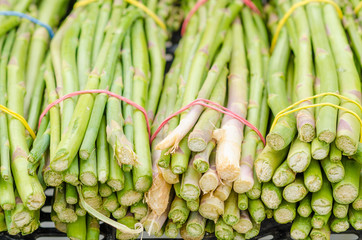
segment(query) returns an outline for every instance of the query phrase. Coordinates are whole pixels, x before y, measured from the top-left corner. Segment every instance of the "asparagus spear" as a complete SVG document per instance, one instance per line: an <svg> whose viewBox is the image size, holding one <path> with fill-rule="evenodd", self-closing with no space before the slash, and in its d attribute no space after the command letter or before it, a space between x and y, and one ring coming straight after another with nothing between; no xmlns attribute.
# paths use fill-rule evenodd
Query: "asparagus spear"
<svg viewBox="0 0 362 240"><path fill-rule="evenodd" d="M133 216L132 214L128 213L126 216L118 220L118 222L122 224L127 226L129 228L134 229L137 222ZM119 239L125 240L128 239L134 239L138 237L138 234L125 232L118 230L117 230L116 234L116 238Z"/></svg>
<svg viewBox="0 0 362 240"><path fill-rule="evenodd" d="M215 226L215 236L219 239L226 240L230 240L234 238L233 230L231 226L227 225L223 220L222 218L219 218L216 223Z"/></svg>
<svg viewBox="0 0 362 240"><path fill-rule="evenodd" d="M320 215L316 213L313 216L311 220L312 227L318 229L322 228L325 224L328 224L329 219L332 213L333 212L330 212L324 215Z"/></svg>
<svg viewBox="0 0 362 240"><path fill-rule="evenodd" d="M205 231L206 219L204 218L196 211L197 212L191 212L191 213L186 224L186 230L189 235L193 237L199 237L199 236L204 234Z"/></svg>
<svg viewBox="0 0 362 240"><path fill-rule="evenodd" d="M248 212L246 211L241 211L240 214L240 218L236 224L232 225L233 229L237 232L242 234L246 233L252 229L253 228L253 224L252 220L251 220Z"/></svg>
<svg viewBox="0 0 362 240"><path fill-rule="evenodd" d="M204 150L198 153L194 156L193 167L198 171L201 173L203 173L207 172L210 166L209 159L212 152L215 147L216 143L217 142L213 139L211 139Z"/></svg>
<svg viewBox="0 0 362 240"><path fill-rule="evenodd" d="M197 211L199 210L200 198L195 199L197 200L192 200L185 202L187 203L187 207L191 210L189 211Z"/></svg>
<svg viewBox="0 0 362 240"><path fill-rule="evenodd" d="M67 235L70 239L85 240L86 240L87 236L87 227L86 216L81 216L77 218L77 221L67 224Z"/></svg>
<svg viewBox="0 0 362 240"><path fill-rule="evenodd" d="M281 203L283 198L282 195L282 189L278 187L277 187L271 182L265 182L267 183L263 183L262 186L261 199L265 205L267 207L271 209L277 209L278 207Z"/></svg>
<svg viewBox="0 0 362 240"><path fill-rule="evenodd" d="M177 228L177 224L175 224L172 220L168 219L165 230L165 235L170 238L175 238L177 237L179 233L179 229Z"/></svg>
<svg viewBox="0 0 362 240"><path fill-rule="evenodd" d="M328 157L321 161L321 165L327 178L331 183L335 183L340 181L344 178L344 174L345 174L343 165L341 162L341 161L336 162L332 162L329 157Z"/></svg>
<svg viewBox="0 0 362 240"><path fill-rule="evenodd" d="M361 230L362 228L362 211L360 210L354 210L353 208L349 208L349 215L348 213L349 221L350 223L355 230Z"/></svg>
<svg viewBox="0 0 362 240"><path fill-rule="evenodd" d="M346 217L348 213L349 205L345 204L340 204L336 202L334 202L333 207L333 215L338 218L342 218Z"/></svg>
<svg viewBox="0 0 362 240"><path fill-rule="evenodd" d="M72 185L67 183L65 186L65 192L66 202L69 204L76 204L78 201L78 195L76 187Z"/></svg>
<svg viewBox="0 0 362 240"><path fill-rule="evenodd" d="M204 173L201 177L199 181L199 186L203 193L207 193L216 189L220 182L219 177L216 171L215 158L216 154L215 151L213 151L210 156L210 164L209 168L206 173ZM197 159L193 160L196 161L196 160ZM196 158L197 154L195 157Z"/></svg>
<svg viewBox="0 0 362 240"><path fill-rule="evenodd" d="M201 177L201 173L199 173L194 167L193 169L193 165L194 157L189 163L189 165L186 171L183 175L181 185L181 191L180 193L182 198L187 201L194 200L195 200L199 197L200 193L200 189L198 184Z"/></svg>
<svg viewBox="0 0 362 240"><path fill-rule="evenodd" d="M318 161L312 159L310 164L306 171L304 173L304 183L309 192L316 192L320 190L322 186L323 182L322 174L320 166Z"/></svg>
<svg viewBox="0 0 362 240"><path fill-rule="evenodd" d="M200 202L199 212L204 218L209 219L215 221L224 213L224 202L222 201L218 198L209 193L202 196Z"/></svg>
<svg viewBox="0 0 362 240"><path fill-rule="evenodd" d="M250 215L256 223L261 223L265 218L266 217L264 204L263 203L260 199L252 200L250 199L248 203L249 203L249 207L248 208Z"/></svg>
<svg viewBox="0 0 362 240"><path fill-rule="evenodd" d="M130 212L133 213L136 220L141 220L145 217L147 216L148 212L148 207L146 203L142 200L137 203L131 206L130 208Z"/></svg>
<svg viewBox="0 0 362 240"><path fill-rule="evenodd" d="M118 202L116 193L112 193L109 197L103 199L103 208L110 212L113 212L119 208L119 204Z"/></svg>
<svg viewBox="0 0 362 240"><path fill-rule="evenodd" d="M330 147L328 143L321 141L317 138L315 138L312 142L311 147L312 157L317 160L321 160L327 157L328 156Z"/></svg>
<svg viewBox="0 0 362 240"><path fill-rule="evenodd" d="M342 153L336 146L335 142L332 142L330 146L330 150L329 157L332 162L337 162L342 160Z"/></svg>
<svg viewBox="0 0 362 240"><path fill-rule="evenodd" d="M86 221L87 227L87 232L86 234L87 238L85 239L90 240L98 240L100 235L100 226L98 220L90 215L87 215Z"/></svg>
<svg viewBox="0 0 362 240"><path fill-rule="evenodd" d="M328 213L332 210L333 199L331 186L325 176L323 176L323 180L321 189L319 191L315 192L312 193L311 206L315 213L322 215L326 215Z"/></svg>
<svg viewBox="0 0 362 240"><path fill-rule="evenodd" d="M246 233L245 235L245 239L250 239L257 236L259 234L261 225L256 223L253 220L253 228Z"/></svg>
<svg viewBox="0 0 362 240"><path fill-rule="evenodd" d="M328 224L325 224L321 229L317 229L313 228L310 234L310 236L312 240L321 239L330 239L330 233L331 235L330 229Z"/></svg>
<svg viewBox="0 0 362 240"><path fill-rule="evenodd" d="M232 190L228 198L225 202L224 206L224 210L223 219L225 223L231 226L235 225L239 220L240 216L240 211L238 208L238 194L234 191Z"/></svg>
<svg viewBox="0 0 362 240"><path fill-rule="evenodd" d="M248 207L248 198L246 194L244 193L242 194L238 194L238 206L240 210L246 210Z"/></svg>
<svg viewBox="0 0 362 240"><path fill-rule="evenodd" d="M113 212L112 211L112 216L116 219L118 220L124 217L125 215L126 217L127 211L127 207L121 206L120 207Z"/></svg>
<svg viewBox="0 0 362 240"><path fill-rule="evenodd" d="M232 187L232 183L228 182L223 182L225 183L221 183L213 193L214 196L218 198L222 201L224 201L228 198L230 193L231 193Z"/></svg>
<svg viewBox="0 0 362 240"><path fill-rule="evenodd" d="M291 183L295 180L296 176L296 173L288 166L288 162L286 161L284 161L276 170L274 174L272 179L274 184L278 187L283 187Z"/></svg>
<svg viewBox="0 0 362 240"><path fill-rule="evenodd" d="M300 216L305 218L310 216L310 215L313 211L311 205L311 194L308 194L306 197L301 200L297 209L297 211Z"/></svg>
<svg viewBox="0 0 362 240"><path fill-rule="evenodd" d="M303 142L298 138L296 138L292 143L288 154L287 161L289 168L295 172L304 172L308 167L310 163L311 159L311 146L309 143ZM304 128L304 135L308 135L307 132L312 130L313 131L315 130L313 129L307 129L312 125L308 125L308 123L304 123L306 124L300 128ZM309 117L309 113L308 111L303 113L300 111L299 115L305 114L306 116L304 117ZM298 120L302 122L302 119ZM310 136L304 136L307 138ZM312 141L312 145L313 147L313 143Z"/></svg>
<svg viewBox="0 0 362 240"><path fill-rule="evenodd" d="M309 217L302 217L298 215L297 215L295 219L292 224L291 231L290 229L290 234L293 239L306 239L308 236L312 228L311 222L311 218Z"/></svg>
<svg viewBox="0 0 362 240"><path fill-rule="evenodd" d="M82 183L87 186L95 186L97 183L98 176L97 175L97 152L96 150L92 152L92 153L88 160L86 161L81 160L79 166L80 164L79 169L80 173L79 178Z"/></svg>
<svg viewBox="0 0 362 240"><path fill-rule="evenodd" d="M109 149L106 137L106 121L104 116L103 116L100 127L97 139L96 147L97 155L97 172L98 180L100 183L104 183L108 180L109 172L109 164L110 166L109 159Z"/></svg>
<svg viewBox="0 0 362 240"><path fill-rule="evenodd" d="M330 222L330 227L333 232L339 233L347 231L349 229L350 225L348 221L348 217L347 216L343 218L335 218L334 216Z"/></svg>
<svg viewBox="0 0 362 240"><path fill-rule="evenodd" d="M285 200L292 203L294 202L298 202L304 198L308 193L308 191L304 184L303 179L303 178L300 174L295 180L294 182L286 186L283 190L283 196Z"/></svg>
<svg viewBox="0 0 362 240"><path fill-rule="evenodd" d="M125 177L121 168L118 164L117 160L115 158L112 147L110 146L109 145L110 166L110 170L109 177L107 181L107 185L111 187L113 191L118 191L122 190L125 186Z"/></svg>
<svg viewBox="0 0 362 240"><path fill-rule="evenodd" d="M123 206L130 206L138 202L142 199L143 195L142 193L136 191L132 180L132 173L130 172L124 172L124 187L121 191L117 192L117 196L119 203Z"/></svg>
<svg viewBox="0 0 362 240"><path fill-rule="evenodd" d="M290 203L284 200L283 200L281 204L278 208L279 209L274 210L274 220L279 223L281 224L285 224L294 220L296 216L296 203Z"/></svg>
<svg viewBox="0 0 362 240"><path fill-rule="evenodd" d="M352 205L354 209L358 210L362 210L362 189L361 191L362 187L362 181L361 172L360 174L359 193L357 198L354 201Z"/></svg>
<svg viewBox="0 0 362 240"><path fill-rule="evenodd" d="M186 202L182 199L176 196L172 202L168 216L174 223L178 223L181 224L185 223L189 215L190 211L187 207L186 204Z"/></svg>

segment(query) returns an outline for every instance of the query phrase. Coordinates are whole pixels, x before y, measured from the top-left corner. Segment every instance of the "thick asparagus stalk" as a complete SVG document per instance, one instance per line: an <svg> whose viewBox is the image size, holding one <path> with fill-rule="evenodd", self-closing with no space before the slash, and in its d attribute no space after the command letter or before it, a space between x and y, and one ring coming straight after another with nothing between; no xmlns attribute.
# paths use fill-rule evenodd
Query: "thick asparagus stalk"
<svg viewBox="0 0 362 240"><path fill-rule="evenodd" d="M194 200L196 200L200 195L199 181L201 177L201 173L199 172L194 168L193 169L193 165L194 157L189 163L189 165L186 171L183 175L181 185L181 191L180 193L182 198L187 201Z"/></svg>
<svg viewBox="0 0 362 240"><path fill-rule="evenodd" d="M112 211L112 216L116 219L118 220L124 217L125 215L126 217L127 211L127 207L121 206L120 207L113 212Z"/></svg>
<svg viewBox="0 0 362 240"><path fill-rule="evenodd" d="M224 222L222 218L219 218L216 223L215 226L215 235L218 239L225 240L232 240L234 237L233 231L232 227L228 225Z"/></svg>
<svg viewBox="0 0 362 240"><path fill-rule="evenodd" d="M133 215L129 213L124 217L118 220L118 222L122 224L127 226L129 228L134 229L136 224L138 223L135 219ZM133 233L123 232L119 230L117 230L116 234L116 238L122 240L130 239L134 239L138 237L138 234Z"/></svg>
<svg viewBox="0 0 362 240"><path fill-rule="evenodd" d="M286 186L283 190L283 196L286 201L293 203L298 202L304 198L308 193L308 191L304 184L303 179L303 178L300 174L295 180L294 182Z"/></svg>
<svg viewBox="0 0 362 240"><path fill-rule="evenodd" d="M115 210L119 208L119 204L118 202L116 193L112 193L109 197L103 199L103 208L110 212L114 212Z"/></svg>
<svg viewBox="0 0 362 240"><path fill-rule="evenodd" d="M97 152L98 151L94 150L88 160L85 161L81 160L79 165L80 169L79 168L80 174L79 178L82 183L87 186L95 186L97 183L97 178L98 180L97 173Z"/></svg>
<svg viewBox="0 0 362 240"><path fill-rule="evenodd" d="M354 209L358 210L362 210L362 189L361 191L362 187L362 177L360 173L359 193L358 196L354 201L352 205Z"/></svg>
<svg viewBox="0 0 362 240"><path fill-rule="evenodd" d="M196 154L193 161L193 167L198 171L201 173L203 173L207 172L210 166L209 161L210 156L212 152L215 147L216 143L214 139L211 139L208 143L206 148L202 151L201 152Z"/></svg>
<svg viewBox="0 0 362 240"><path fill-rule="evenodd" d="M131 206L130 208L130 212L134 214L135 219L140 221L141 220L145 217L147 216L148 212L148 207L146 203L142 200L137 203Z"/></svg>
<svg viewBox="0 0 362 240"><path fill-rule="evenodd" d="M342 218L346 217L348 213L349 205L345 204L340 204L336 202L334 202L333 207L333 215L338 218Z"/></svg>
<svg viewBox="0 0 362 240"><path fill-rule="evenodd" d="M136 203L142 199L143 195L142 193L136 191L134 185L131 172L124 172L124 187L121 191L117 192L117 196L119 203L123 206L130 206Z"/></svg>
<svg viewBox="0 0 362 240"><path fill-rule="evenodd" d="M109 149L106 136L106 122L105 117L103 117L101 123L97 139L96 147L97 155L97 172L98 180L100 183L104 183L108 180L109 172L109 164L110 166L109 159Z"/></svg>
<svg viewBox="0 0 362 240"><path fill-rule="evenodd" d="M245 235L245 239L250 239L257 236L259 234L261 225L256 223L253 220L253 228L246 233Z"/></svg>
<svg viewBox="0 0 362 240"><path fill-rule="evenodd" d="M239 233L244 234L249 231L253 228L253 224L252 220L251 220L248 212L246 211L241 211L240 214L240 218L237 223L232 226L235 231Z"/></svg>
<svg viewBox="0 0 362 240"><path fill-rule="evenodd" d="M359 189L361 164L360 164L353 160L347 159L343 159L342 161L345 171L345 176L343 180L339 182L332 185L333 187L333 197L335 201L341 204L349 204L353 202L358 196Z"/></svg>
<svg viewBox="0 0 362 240"><path fill-rule="evenodd" d="M321 165L327 178L331 183L335 183L341 181L344 177L345 174L343 165L341 162L341 161L334 162L328 157L321 161Z"/></svg>
<svg viewBox="0 0 362 240"><path fill-rule="evenodd" d="M283 187L291 183L295 180L296 176L296 173L288 166L288 162L286 161L284 161L276 170L274 174L272 179L274 184L278 187Z"/></svg>
<svg viewBox="0 0 362 240"><path fill-rule="evenodd" d="M337 162L342 160L342 153L336 146L335 142L332 142L330 146L330 150L329 157L332 162Z"/></svg>
<svg viewBox="0 0 362 240"><path fill-rule="evenodd" d="M198 211L199 209L200 202L200 198L195 199L197 200L193 200L187 201L187 206L190 210L191 211Z"/></svg>
<svg viewBox="0 0 362 240"><path fill-rule="evenodd" d="M332 210L333 199L331 185L328 181L324 175L321 189L319 191L315 192L312 193L311 206L315 213L322 215L326 215L328 213Z"/></svg>
<svg viewBox="0 0 362 240"><path fill-rule="evenodd" d="M330 212L324 215L320 215L316 213L313 216L311 220L312 227L318 229L322 228L325 224L328 224L329 219L332 213L333 212Z"/></svg>
<svg viewBox="0 0 362 240"><path fill-rule="evenodd" d="M311 218L309 217L302 217L298 215L297 215L292 224L290 232L292 238L295 239L306 239L308 236L312 228L311 222Z"/></svg>
<svg viewBox="0 0 362 240"><path fill-rule="evenodd" d="M240 211L238 208L238 194L234 191L232 190L227 200L225 201L223 218L224 222L229 225L232 226L238 222L240 217Z"/></svg>
<svg viewBox="0 0 362 240"><path fill-rule="evenodd" d="M190 211L187 207L186 204L186 202L182 199L176 196L175 197L171 205L170 210L168 214L168 216L174 223L178 223L181 224L185 223L188 218Z"/></svg>
<svg viewBox="0 0 362 240"><path fill-rule="evenodd" d="M65 186L65 190L66 202L69 204L76 204L78 201L78 195L76 187L72 185L67 183Z"/></svg>
<svg viewBox="0 0 362 240"><path fill-rule="evenodd" d="M79 216L75 222L67 224L67 235L70 239L75 240L86 240L87 236L87 225L86 216Z"/></svg>
<svg viewBox="0 0 362 240"><path fill-rule="evenodd" d="M228 198L230 193L231 193L232 187L232 183L228 182L223 182L225 183L221 183L213 193L214 196L218 198L222 201L224 201Z"/></svg>
<svg viewBox="0 0 362 240"><path fill-rule="evenodd" d="M177 228L177 224L175 224L172 220L168 219L165 230L165 235L170 238L175 238L177 237L179 233L179 229Z"/></svg>
<svg viewBox="0 0 362 240"><path fill-rule="evenodd" d="M310 234L310 236L312 240L321 239L330 239L330 235L331 235L330 229L328 223L321 228L322 229L317 229L313 228Z"/></svg>
<svg viewBox="0 0 362 240"><path fill-rule="evenodd" d="M197 212L191 212L191 213L188 220L186 224L186 230L189 235L193 237L199 237L199 236L204 234L205 231L206 219L204 218L196 211Z"/></svg>
<svg viewBox="0 0 362 240"><path fill-rule="evenodd" d="M100 235L100 226L98 220L90 215L87 215L86 221L87 227L87 240L98 240Z"/></svg>
<svg viewBox="0 0 362 240"><path fill-rule="evenodd" d="M267 183L263 183L262 186L261 199L265 205L267 207L271 209L277 209L278 207L281 203L283 198L282 195L282 189L276 186L271 182L265 182Z"/></svg>
<svg viewBox="0 0 362 240"><path fill-rule="evenodd" d="M352 208L350 208L349 211L348 218L349 216L349 221L352 226L355 230L361 230L362 228L362 211L360 210L355 210Z"/></svg>
<svg viewBox="0 0 362 240"><path fill-rule="evenodd" d="M296 138L292 143L288 154L287 161L289 168L295 172L304 172L308 167L310 163L311 159L311 147L309 143L303 142L298 138ZM309 135L306 132L310 131L312 130L314 133L314 128L307 130L308 129L305 129L306 133L302 133L305 135ZM309 112L301 113L303 111L300 111L299 114L305 114L309 116ZM308 128L307 122L305 125L300 128L304 128ZM308 138L308 136L304 137Z"/></svg>
<svg viewBox="0 0 362 240"><path fill-rule="evenodd" d="M250 215L256 223L261 223L265 218L266 217L264 204L263 203L260 199L252 200L250 199L248 203L249 203L249 207L248 208Z"/></svg>
<svg viewBox="0 0 362 240"><path fill-rule="evenodd" d="M117 160L115 158L113 150L111 146L109 146L110 167L110 171L108 180L107 181L107 185L111 187L113 191L118 191L122 190L125 186L125 178L123 172L121 168L118 164Z"/></svg>
<svg viewBox="0 0 362 240"><path fill-rule="evenodd" d="M218 198L209 193L204 195L203 195L200 202L199 212L204 218L209 219L215 221L224 213L224 202L222 201Z"/></svg>
<svg viewBox="0 0 362 240"><path fill-rule="evenodd" d="M317 160L321 160L327 157L328 156L330 147L328 143L322 141L317 138L315 138L312 142L311 147L312 157Z"/></svg>
<svg viewBox="0 0 362 240"><path fill-rule="evenodd" d="M343 218L335 218L334 216L330 222L330 227L333 232L339 233L347 231L349 229L350 225L348 221L348 217L347 216Z"/></svg>
<svg viewBox="0 0 362 240"><path fill-rule="evenodd" d="M318 161L312 159L310 164L306 171L304 173L304 183L309 192L316 192L320 190L321 189L323 180L322 175L321 168Z"/></svg>
<svg viewBox="0 0 362 240"><path fill-rule="evenodd" d="M284 200L283 200L281 204L278 208L279 209L274 210L274 220L279 223L281 224L285 224L294 220L296 216L296 203L290 203Z"/></svg>

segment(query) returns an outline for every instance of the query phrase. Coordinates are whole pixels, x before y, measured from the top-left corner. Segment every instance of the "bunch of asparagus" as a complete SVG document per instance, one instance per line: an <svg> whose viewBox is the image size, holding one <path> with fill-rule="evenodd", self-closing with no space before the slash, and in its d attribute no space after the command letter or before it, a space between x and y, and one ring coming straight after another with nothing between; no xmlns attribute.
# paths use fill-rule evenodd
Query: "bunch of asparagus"
<svg viewBox="0 0 362 240"><path fill-rule="evenodd" d="M205 233L214 233L218 239L248 239L258 235L264 212L259 208L264 206L259 197L255 185L252 165L255 157L263 148L263 143L256 133L234 118L196 104L178 117L173 117L157 136L152 144L153 174L153 184L146 196L150 212L143 224L149 234L158 236L164 233L167 237L174 238L180 234L183 239L202 239ZM264 86L269 61L268 36L262 17L252 11L238 1L220 1L210 1L198 9L197 13L192 17L180 42L171 68L166 77L163 91L154 124L155 128L169 115L197 98L208 99L227 108L246 119L255 126L265 135L268 123L269 109L267 105L267 96ZM187 13L194 4L190 3L185 9ZM249 190L247 194L237 194Z"/></svg>
<svg viewBox="0 0 362 240"><path fill-rule="evenodd" d="M25 117L31 128L40 132L45 129L37 129L37 124L42 106L46 99L43 94L45 86L43 74L49 54L49 47L50 37L46 29L33 23L28 20L13 16L0 16L0 104ZM7 231L11 234L29 234L36 230L39 226L40 209L45 201L43 178L35 173L28 174L28 163L27 159L33 140L20 121L0 110L0 167L1 171L0 182L0 209L1 215L0 219L1 231ZM69 0L45 1L40 2L27 0L19 0L17 1L1 1L0 6L1 11L15 11L22 12L38 19L52 28L56 28L60 20L67 11Z"/></svg>
<svg viewBox="0 0 362 240"><path fill-rule="evenodd" d="M358 119L352 114L329 105L323 105L318 107L299 110L295 115L291 114L281 117L267 135L267 145L254 162L256 176L259 181L256 185L260 193L260 209L272 209L274 219L281 224L292 222L291 235L293 239L329 239L331 232L344 232L351 226L361 231L361 186L360 136L360 124ZM339 93L361 105L361 83L359 73L360 63L351 47L355 43L350 43L335 8L331 4L310 3L304 7L297 8L281 31L270 60L267 80L268 92L268 102L274 116L292 103L308 97L327 92ZM293 4L300 2L299 0L273 1L265 10L269 15L268 25L271 35L275 34L277 18L284 16ZM330 95L303 102L299 107L320 103L335 104L354 112L361 118L361 110L355 103ZM339 6L344 7L345 15L352 14L345 3ZM350 24L355 21L349 19Z"/></svg>

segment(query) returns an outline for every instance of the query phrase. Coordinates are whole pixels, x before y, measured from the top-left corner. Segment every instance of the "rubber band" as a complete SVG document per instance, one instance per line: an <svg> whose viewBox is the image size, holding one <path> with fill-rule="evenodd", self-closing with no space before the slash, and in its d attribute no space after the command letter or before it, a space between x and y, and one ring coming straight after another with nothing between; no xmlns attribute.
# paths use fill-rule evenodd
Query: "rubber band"
<svg viewBox="0 0 362 240"><path fill-rule="evenodd" d="M300 7L308 4L313 2L317 2L328 3L335 7L337 13L342 20L343 18L343 13L339 6L334 2L331 0L305 0L292 5L292 6L285 14L278 24L274 35L272 39L270 50L271 54L272 53L275 47L277 40L282 29L288 19L293 13L296 9Z"/></svg>
<svg viewBox="0 0 362 240"><path fill-rule="evenodd" d="M362 2L361 0L355 8L354 11L355 14L359 14L358 13L362 7Z"/></svg>
<svg viewBox="0 0 362 240"><path fill-rule="evenodd" d="M181 36L183 36L186 30L188 24L191 19L191 18L199 8L203 5L209 1L207 0L199 0L190 11L187 15L184 21L183 22L181 29ZM252 1L248 0L243 0L243 3L249 7L252 10L258 14L260 14L260 12L259 10Z"/></svg>
<svg viewBox="0 0 362 240"><path fill-rule="evenodd" d="M219 112L230 116L236 119L242 123L246 125L254 131L256 132L256 133L262 141L264 145L266 144L265 139L258 129L248 121L244 118L238 115L227 108L220 105L207 99L196 99L176 112L168 116L160 125L156 130L152 136L150 140L153 141L157 135L161 130L167 123L169 120L183 112L189 108L195 105L199 105L215 110Z"/></svg>
<svg viewBox="0 0 362 240"><path fill-rule="evenodd" d="M360 122L360 142L362 142L362 120L360 116L358 114L351 110L332 103L321 103L304 106L293 109L296 106L306 101L308 101L316 98L325 96L329 95L339 97L339 98L350 102L353 103L358 106L358 107L362 112L362 106L357 102L342 95L336 93L330 92L326 92L328 93L323 93L303 99L289 106L278 113L275 117L270 129L270 131L272 131L276 124L278 120L282 117L287 115L291 113L297 112L304 109L319 107L328 106L333 107L351 114Z"/></svg>
<svg viewBox="0 0 362 240"><path fill-rule="evenodd" d="M79 194L80 205L90 214L100 220L106 223L123 232L133 234L139 234L144 231L143 230L143 226L140 222L135 224L135 229L132 229L122 224L107 217L93 208L85 201L83 196L82 193L81 186L77 186L78 196Z"/></svg>
<svg viewBox="0 0 362 240"><path fill-rule="evenodd" d="M145 117L147 126L147 130L150 137L151 133L151 130L148 116L146 111L143 107L132 101L122 96L116 94L107 90L81 90L83 91L78 91L71 93L67 94L56 100L47 106L41 114L39 119L38 126L40 126L42 120L49 110L56 105L63 101L67 99L78 95L87 94L101 93L106 94L112 97L114 97L129 104L133 106L142 112Z"/></svg>
<svg viewBox="0 0 362 240"><path fill-rule="evenodd" d="M82 0L77 2L73 5L74 10L75 9L83 6L85 6L89 4L98 1L96 0Z"/></svg>
<svg viewBox="0 0 362 240"><path fill-rule="evenodd" d="M0 109L1 111L10 115L21 122L29 133L34 140L36 137L35 133L34 132L31 128L27 122L24 117L17 113L4 106L0 104Z"/></svg>
<svg viewBox="0 0 362 240"><path fill-rule="evenodd" d="M167 30L166 26L160 18L152 11L143 4L142 3L135 0L124 0L127 2L139 8L143 11L157 23L162 29L166 31Z"/></svg>
<svg viewBox="0 0 362 240"><path fill-rule="evenodd" d="M23 13L14 11L0 11L0 15L9 16L15 16L20 18L24 18L40 26L45 28L47 30L50 37L51 38L55 37L54 36L54 33L52 29L49 25L44 23L37 19L33 17Z"/></svg>

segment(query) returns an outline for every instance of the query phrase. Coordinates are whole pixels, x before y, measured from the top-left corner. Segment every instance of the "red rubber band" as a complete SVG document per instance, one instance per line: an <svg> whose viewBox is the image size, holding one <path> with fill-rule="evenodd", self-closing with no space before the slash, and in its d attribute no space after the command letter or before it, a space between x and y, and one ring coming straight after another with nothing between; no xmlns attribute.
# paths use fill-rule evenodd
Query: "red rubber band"
<svg viewBox="0 0 362 240"><path fill-rule="evenodd" d="M103 93L121 100L133 106L142 112L145 117L147 126L147 130L150 137L151 135L151 130L148 116L147 115L146 111L143 107L132 101L122 96L116 94L112 92L105 90L84 90L82 91L78 91L65 95L48 105L42 113L41 113L38 124L39 128L42 120L43 118L52 107L58 104L66 99L71 98L71 97L83 94L102 93Z"/></svg>
<svg viewBox="0 0 362 240"><path fill-rule="evenodd" d="M181 36L183 36L186 30L188 24L191 18L200 7L205 4L208 0L199 0L190 11L187 15L182 25L181 32ZM260 12L259 10L251 0L242 0L244 4L250 8L250 9L258 14L260 14Z"/></svg>
<svg viewBox="0 0 362 240"><path fill-rule="evenodd" d="M263 136L257 128L244 118L238 115L227 108L223 106L211 101L207 99L201 99L201 98L193 101L189 104L167 117L160 125L151 137L150 141L152 142L167 122L174 117L183 112L189 108L195 105L200 105L217 111L230 116L238 120L250 128L257 133L257 134L262 141L265 147L266 143L265 139Z"/></svg>

